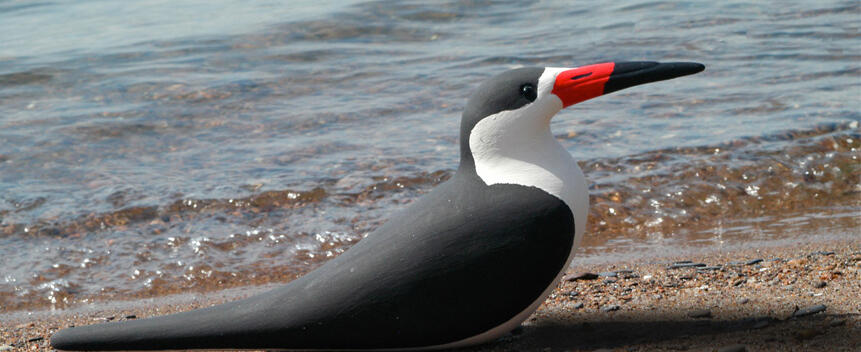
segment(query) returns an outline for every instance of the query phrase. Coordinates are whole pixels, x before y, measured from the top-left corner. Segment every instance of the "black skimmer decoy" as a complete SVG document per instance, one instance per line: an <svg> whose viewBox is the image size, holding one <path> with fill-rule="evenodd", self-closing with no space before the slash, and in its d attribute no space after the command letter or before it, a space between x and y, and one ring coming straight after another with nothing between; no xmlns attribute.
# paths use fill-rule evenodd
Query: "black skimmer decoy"
<svg viewBox="0 0 861 352"><path fill-rule="evenodd" d="M586 226L588 203L587 184L580 167L549 131L551 118L567 106L628 87L693 74L705 69L699 63L611 62L572 68L520 68L506 71L484 82L470 99L463 114L460 133L460 166L453 177L403 210L344 253L306 275L268 293L207 308L158 317L69 328L54 334L50 343L59 350L307 349L335 350L451 348L481 343L502 336L525 320L549 295L569 264Z"/></svg>

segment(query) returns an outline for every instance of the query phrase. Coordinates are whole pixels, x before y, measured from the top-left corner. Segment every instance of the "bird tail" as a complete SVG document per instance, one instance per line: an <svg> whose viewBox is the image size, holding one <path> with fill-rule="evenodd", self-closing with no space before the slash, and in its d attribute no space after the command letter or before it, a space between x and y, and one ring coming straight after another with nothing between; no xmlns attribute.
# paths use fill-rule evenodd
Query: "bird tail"
<svg viewBox="0 0 861 352"><path fill-rule="evenodd" d="M249 332L260 328L260 319L251 319L259 309L258 302L244 300L192 311L158 317L69 328L59 331L51 337L51 346L58 350L69 351L127 351L229 348L240 348L254 338Z"/></svg>

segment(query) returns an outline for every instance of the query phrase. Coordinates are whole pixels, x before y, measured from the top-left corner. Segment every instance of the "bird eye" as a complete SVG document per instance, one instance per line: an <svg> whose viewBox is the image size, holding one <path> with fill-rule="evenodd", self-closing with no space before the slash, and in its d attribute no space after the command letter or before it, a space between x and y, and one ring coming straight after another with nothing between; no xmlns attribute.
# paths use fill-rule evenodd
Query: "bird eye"
<svg viewBox="0 0 861 352"><path fill-rule="evenodd" d="M532 84L525 84L520 87L520 94L531 102L535 100L537 97L537 92L535 88Z"/></svg>

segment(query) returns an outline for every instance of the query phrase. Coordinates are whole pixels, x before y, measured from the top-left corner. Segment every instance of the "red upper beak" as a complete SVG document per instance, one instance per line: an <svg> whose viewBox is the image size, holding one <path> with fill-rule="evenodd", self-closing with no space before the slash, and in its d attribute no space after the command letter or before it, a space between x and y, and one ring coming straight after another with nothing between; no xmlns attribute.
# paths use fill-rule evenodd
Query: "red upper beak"
<svg viewBox="0 0 861 352"><path fill-rule="evenodd" d="M673 63L641 62L610 62L584 66L560 72L557 76L552 93L558 96L562 101L565 107L609 93L636 85L675 78L700 72L706 67L702 64L685 62Z"/></svg>

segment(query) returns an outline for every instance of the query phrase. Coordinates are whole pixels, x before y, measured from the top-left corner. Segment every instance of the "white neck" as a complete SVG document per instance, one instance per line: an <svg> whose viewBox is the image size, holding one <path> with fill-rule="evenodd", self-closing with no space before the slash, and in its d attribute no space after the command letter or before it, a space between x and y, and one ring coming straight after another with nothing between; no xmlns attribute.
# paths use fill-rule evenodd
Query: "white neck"
<svg viewBox="0 0 861 352"><path fill-rule="evenodd" d="M487 117L475 125L470 134L469 141L477 175L488 185L499 184L514 184L538 188L562 200L571 210L575 221L576 237L579 241L585 225L588 206L588 195L585 177L576 162L566 149L555 140L548 126L544 128L533 128L515 113L514 110Z"/></svg>

